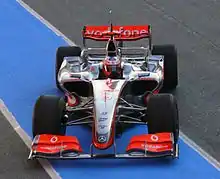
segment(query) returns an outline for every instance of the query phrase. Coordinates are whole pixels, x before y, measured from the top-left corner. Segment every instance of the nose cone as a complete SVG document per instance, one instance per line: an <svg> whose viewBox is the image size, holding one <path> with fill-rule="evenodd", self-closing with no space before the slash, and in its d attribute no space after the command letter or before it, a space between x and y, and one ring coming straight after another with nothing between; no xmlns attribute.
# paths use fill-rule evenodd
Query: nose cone
<svg viewBox="0 0 220 179"><path fill-rule="evenodd" d="M110 147L113 142L114 138L114 133L115 115L116 111L115 111L119 95L125 81L123 80L112 80L106 79L108 80L96 80L92 81L94 96L94 113L95 111L94 119L95 123L93 133L93 142L96 148L103 149Z"/></svg>
<svg viewBox="0 0 220 179"><path fill-rule="evenodd" d="M111 146L113 139L113 135L114 127L113 129L114 119L114 103L112 102L109 104L104 104L100 102L100 103L96 105L96 108L95 113L96 111L95 120L95 130L94 143L97 148L101 149L105 149ZM112 97L113 96L109 95L104 98L107 98L106 101L109 100L110 96L112 99Z"/></svg>

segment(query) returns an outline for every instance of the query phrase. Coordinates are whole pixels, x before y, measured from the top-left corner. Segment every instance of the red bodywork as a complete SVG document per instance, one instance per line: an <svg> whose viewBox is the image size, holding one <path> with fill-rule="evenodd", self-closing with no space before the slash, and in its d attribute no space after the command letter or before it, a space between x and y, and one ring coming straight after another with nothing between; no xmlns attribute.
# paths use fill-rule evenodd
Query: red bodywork
<svg viewBox="0 0 220 179"><path fill-rule="evenodd" d="M156 134L145 134L137 136L132 137L128 146L126 150L127 152L138 151L157 152L168 152L173 150L173 137L171 133L158 133Z"/></svg>
<svg viewBox="0 0 220 179"><path fill-rule="evenodd" d="M113 31L111 32L109 26L85 26L82 33L84 39L90 39L100 41L106 41L110 39L111 35L114 35L114 39L119 41L121 40L125 41L129 41L138 40L144 38L149 38L150 36L150 26L148 25L138 25L140 26L135 25L131 26L131 25L129 26L113 26Z"/></svg>
<svg viewBox="0 0 220 179"><path fill-rule="evenodd" d="M38 135L35 139L32 145L32 150L36 152L36 153L51 154L56 154L61 152L72 152L81 153L82 151L82 149L78 140L75 136L60 136L56 135L42 134L43 135Z"/></svg>
<svg viewBox="0 0 220 179"><path fill-rule="evenodd" d="M32 145L32 150L35 154L48 155L54 155L66 153L74 153L78 155L80 155L83 151L78 140L75 136L61 136L55 135L43 134L35 137L35 139ZM137 136L132 137L126 150L127 153L138 152L144 152L142 153L148 152L152 153L171 152L173 151L173 137L171 133L158 133L156 134L145 134ZM101 146L101 143L99 146L95 146L101 149L103 149L107 146ZM107 144L111 145L112 141Z"/></svg>

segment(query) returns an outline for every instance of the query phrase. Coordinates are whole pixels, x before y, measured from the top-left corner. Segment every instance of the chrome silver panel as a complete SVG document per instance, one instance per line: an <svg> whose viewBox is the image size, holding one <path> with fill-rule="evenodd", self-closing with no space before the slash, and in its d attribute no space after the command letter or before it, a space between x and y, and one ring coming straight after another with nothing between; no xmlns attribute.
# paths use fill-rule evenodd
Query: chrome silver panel
<svg viewBox="0 0 220 179"><path fill-rule="evenodd" d="M126 52L121 56L123 73L123 79L111 80L111 83L115 85L114 89L110 89L107 84L110 79L99 79L100 72L104 63L102 62L105 49L101 48L97 49L90 48L82 51L81 57L65 57L57 77L61 87L68 93L68 91L64 87L65 82L71 82L73 83L79 81L87 83L91 83L93 87L94 107L95 124L96 134L96 140L102 143L108 142L111 132L112 125L114 118L116 105L121 91L126 83L130 81L141 80L153 80L157 81L158 85L162 84L163 74L163 56L157 56L149 55L149 49L145 48L122 48L122 51L140 51L140 53L136 55L130 55ZM99 54L95 56L89 56L92 52L97 53L98 50ZM147 68L143 70L142 66L146 64ZM82 53L87 53L86 55ZM160 86L155 87L159 88Z"/></svg>

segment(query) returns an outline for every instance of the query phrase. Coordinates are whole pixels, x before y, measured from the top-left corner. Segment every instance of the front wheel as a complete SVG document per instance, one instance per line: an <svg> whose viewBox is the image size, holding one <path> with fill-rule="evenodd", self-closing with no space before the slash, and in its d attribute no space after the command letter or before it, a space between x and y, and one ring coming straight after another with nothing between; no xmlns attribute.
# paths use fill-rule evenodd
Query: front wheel
<svg viewBox="0 0 220 179"><path fill-rule="evenodd" d="M148 125L148 133L151 134L159 133L164 132L168 132L173 133L175 144L178 140L179 136L179 119L177 102L175 97L171 94L156 94L158 95L153 95L149 98L147 106L147 111L145 119Z"/></svg>
<svg viewBox="0 0 220 179"><path fill-rule="evenodd" d="M43 95L45 96L40 96L37 100L35 104L32 121L32 131L33 137L40 134L48 134L61 135L65 135L66 126L62 125L62 124L64 120L63 119L65 107L65 103L64 99L56 96L51 96Z"/></svg>

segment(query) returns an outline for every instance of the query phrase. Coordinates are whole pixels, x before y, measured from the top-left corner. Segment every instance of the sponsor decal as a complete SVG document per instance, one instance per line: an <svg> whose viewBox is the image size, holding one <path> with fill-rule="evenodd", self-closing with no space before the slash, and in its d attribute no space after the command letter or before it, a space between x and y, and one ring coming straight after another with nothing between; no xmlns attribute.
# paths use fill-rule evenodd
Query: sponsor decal
<svg viewBox="0 0 220 179"><path fill-rule="evenodd" d="M106 81L106 84L108 87L111 86L112 82L112 79L108 78Z"/></svg>
<svg viewBox="0 0 220 179"><path fill-rule="evenodd" d="M55 136L53 136L50 140L51 143L56 143L58 140L59 139Z"/></svg>
<svg viewBox="0 0 220 179"><path fill-rule="evenodd" d="M75 78L81 78L81 74L70 74L70 77Z"/></svg>
<svg viewBox="0 0 220 179"><path fill-rule="evenodd" d="M101 143L103 143L107 141L107 138L104 136L102 135L98 137L98 141Z"/></svg>
<svg viewBox="0 0 220 179"><path fill-rule="evenodd" d="M101 124L99 124L98 127L99 129L103 129L107 127L107 125Z"/></svg>
<svg viewBox="0 0 220 179"><path fill-rule="evenodd" d="M64 146L40 146L41 149L52 150L50 151L57 150L64 149L68 146L66 145L62 145Z"/></svg>
<svg viewBox="0 0 220 179"><path fill-rule="evenodd" d="M102 112L99 114L103 116L104 114L104 116L108 114L108 112Z"/></svg>
<svg viewBox="0 0 220 179"><path fill-rule="evenodd" d="M100 116L98 120L98 122L103 122L107 120L108 118L108 112L104 111L102 112L100 112Z"/></svg>
<svg viewBox="0 0 220 179"><path fill-rule="evenodd" d="M105 117L100 117L98 121L101 122L105 121L109 118Z"/></svg>
<svg viewBox="0 0 220 179"><path fill-rule="evenodd" d="M118 81L112 81L112 79L107 79L106 82L106 84L111 90L116 88L117 86Z"/></svg>
<svg viewBox="0 0 220 179"><path fill-rule="evenodd" d="M169 148L169 146L167 145L157 145L159 144L155 145L142 144L142 147L150 149L158 149Z"/></svg>
<svg viewBox="0 0 220 179"><path fill-rule="evenodd" d="M156 135L152 135L151 138L151 140L155 142L159 140L159 137Z"/></svg>
<svg viewBox="0 0 220 179"><path fill-rule="evenodd" d="M149 77L150 75L150 73L139 73L138 76L140 78L145 77Z"/></svg>
<svg viewBox="0 0 220 179"><path fill-rule="evenodd" d="M119 36L129 37L136 36L140 36L148 34L148 31L145 29L124 29L124 27L120 26L122 27L117 28L117 30L112 31L118 34L114 35L117 37L117 36L121 37ZM86 30L85 35L88 36L100 36L100 37L108 35L108 31L100 30Z"/></svg>

